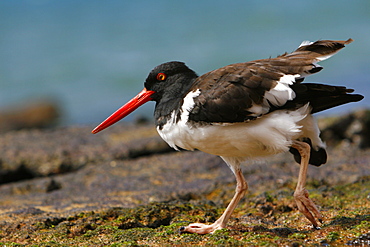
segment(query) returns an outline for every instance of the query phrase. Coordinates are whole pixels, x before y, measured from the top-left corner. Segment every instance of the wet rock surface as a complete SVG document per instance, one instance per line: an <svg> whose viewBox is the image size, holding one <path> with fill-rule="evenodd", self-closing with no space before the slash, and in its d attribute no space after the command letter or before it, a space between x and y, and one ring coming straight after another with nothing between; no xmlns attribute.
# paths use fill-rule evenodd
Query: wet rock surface
<svg viewBox="0 0 370 247"><path fill-rule="evenodd" d="M176 227L181 224L194 221L211 222L217 218L232 197L235 189L235 179L230 170L219 157L199 152L175 152L162 141L152 125L119 124L97 135L89 134L93 126L60 128L45 130L22 130L0 134L0 238L25 244L35 242L42 234L38 231L47 232L49 237L55 234L61 234L71 239L89 234L113 231L130 231L135 228L144 229L148 228L166 231L162 226ZM302 240L310 238L310 233L301 230L288 215L299 220L304 227L310 226L298 213L292 195L298 175L299 165L295 163L291 154L287 153L263 160L246 162L242 167L249 186L249 194L242 202L230 227L234 240L250 232L256 232L261 235L273 236L290 240L295 237L291 244L302 244ZM332 144L328 150L328 163L320 167L309 167L308 186L327 213L341 212L341 201L333 202L335 198L344 198L353 191L363 197L356 216L333 216L325 227L332 229L348 225L364 229L369 225L370 169L370 152L367 148L366 129L369 125L363 124L360 131L356 122L366 121L368 112L363 113L353 113L347 129L357 129L341 138L326 140ZM323 132L324 138L333 132L335 121L327 122ZM340 237L332 233L321 240L331 243ZM348 242L363 239L360 235L342 239ZM345 185L356 186L346 192L347 187L333 188ZM138 244L140 238L126 241ZM223 235L218 241L229 239ZM140 231L133 235L147 234ZM201 244L203 239L193 243ZM124 235L128 232L118 232Z"/></svg>

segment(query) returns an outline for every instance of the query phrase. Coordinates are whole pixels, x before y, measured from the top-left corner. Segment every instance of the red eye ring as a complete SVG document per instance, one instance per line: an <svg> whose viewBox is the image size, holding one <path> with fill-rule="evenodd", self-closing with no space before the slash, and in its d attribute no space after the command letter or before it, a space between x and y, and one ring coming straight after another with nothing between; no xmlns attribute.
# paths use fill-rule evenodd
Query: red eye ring
<svg viewBox="0 0 370 247"><path fill-rule="evenodd" d="M160 81L164 81L167 77L168 76L164 73L158 73L156 77L157 80Z"/></svg>

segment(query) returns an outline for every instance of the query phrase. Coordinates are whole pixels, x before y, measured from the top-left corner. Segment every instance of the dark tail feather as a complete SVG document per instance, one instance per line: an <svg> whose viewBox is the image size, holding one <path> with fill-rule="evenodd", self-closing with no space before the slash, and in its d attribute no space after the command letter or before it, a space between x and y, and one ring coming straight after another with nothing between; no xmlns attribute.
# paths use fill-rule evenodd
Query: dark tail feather
<svg viewBox="0 0 370 247"><path fill-rule="evenodd" d="M312 109L312 113L323 111L340 105L352 102L356 102L362 100L364 96L357 94L350 94L355 91L342 86L333 86L321 84L311 83L303 83L291 85L291 88L296 92L296 98L293 100L286 103L286 108L293 108L301 106L305 104L310 103Z"/></svg>
<svg viewBox="0 0 370 247"><path fill-rule="evenodd" d="M298 108L308 103L309 103L312 108L311 113L315 113L344 104L352 102L356 102L362 100L364 96L357 94L350 94L355 91L342 86L334 86L312 83L304 83L300 84L295 84L290 86L296 94L296 98L292 101L288 101L284 107L291 109ZM312 146L311 140L309 138L305 138L302 141L306 142L311 146L311 150L309 163L316 166L319 166L326 163L327 155L325 149L320 147L316 151ZM300 164L301 157L298 151L294 148L290 148L290 151L294 156L295 161Z"/></svg>

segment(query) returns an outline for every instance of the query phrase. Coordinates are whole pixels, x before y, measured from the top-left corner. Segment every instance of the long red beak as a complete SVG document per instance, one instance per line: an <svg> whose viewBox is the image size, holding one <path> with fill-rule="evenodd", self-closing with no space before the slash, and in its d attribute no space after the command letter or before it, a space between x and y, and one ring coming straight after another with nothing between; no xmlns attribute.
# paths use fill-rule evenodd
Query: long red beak
<svg viewBox="0 0 370 247"><path fill-rule="evenodd" d="M117 122L128 115L140 106L149 101L152 100L151 95L155 93L155 91L151 91L144 88L140 93L120 108L110 116L94 129L92 131L93 135L101 131Z"/></svg>

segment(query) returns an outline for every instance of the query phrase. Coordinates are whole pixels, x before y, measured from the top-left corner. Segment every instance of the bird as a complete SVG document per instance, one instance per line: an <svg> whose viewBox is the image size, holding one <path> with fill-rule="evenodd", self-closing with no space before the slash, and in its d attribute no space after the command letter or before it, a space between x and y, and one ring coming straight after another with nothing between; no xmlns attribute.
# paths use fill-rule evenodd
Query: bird
<svg viewBox="0 0 370 247"><path fill-rule="evenodd" d="M304 41L295 51L270 58L232 64L214 70L199 76L183 62L177 61L166 62L152 69L144 83L144 89L95 128L91 132L95 134L120 120L148 101L155 101L154 118L157 131L163 140L175 150L198 150L221 157L235 175L236 183L235 194L222 215L213 224L192 223L179 229L181 233L209 234L226 227L228 221L237 205L248 189L248 185L242 173L241 164L254 158L265 157L285 152L291 152L295 160L300 166L296 188L293 195L298 209L317 230L323 222L323 217L318 208L310 198L305 185L309 164L319 166L327 162L326 144L319 138L320 131L313 114L339 105L362 100L363 96L344 86L336 86L318 83L304 83L305 77L317 73L324 68L317 63L329 58L354 40L349 39L344 41L326 40L319 40L315 42Z"/></svg>

